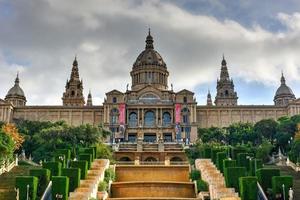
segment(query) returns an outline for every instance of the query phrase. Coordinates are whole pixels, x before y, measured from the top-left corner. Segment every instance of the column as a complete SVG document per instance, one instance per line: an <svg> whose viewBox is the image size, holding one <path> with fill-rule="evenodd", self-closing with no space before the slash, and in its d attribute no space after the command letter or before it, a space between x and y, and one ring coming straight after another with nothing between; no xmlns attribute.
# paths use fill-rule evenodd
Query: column
<svg viewBox="0 0 300 200"><path fill-rule="evenodd" d="M162 108L160 108L160 117L161 121L160 119L160 125L162 125L162 119L163 121L162 117L163 118Z"/></svg>
<svg viewBox="0 0 300 200"><path fill-rule="evenodd" d="M160 125L158 123L158 108L156 108L156 126Z"/></svg>

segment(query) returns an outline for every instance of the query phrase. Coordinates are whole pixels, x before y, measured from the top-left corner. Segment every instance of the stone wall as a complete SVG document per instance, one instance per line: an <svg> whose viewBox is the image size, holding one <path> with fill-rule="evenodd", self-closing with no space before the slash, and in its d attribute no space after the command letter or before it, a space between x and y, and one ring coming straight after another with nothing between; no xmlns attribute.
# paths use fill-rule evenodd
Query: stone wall
<svg viewBox="0 0 300 200"><path fill-rule="evenodd" d="M21 119L35 121L51 121L53 122L61 120L67 121L66 122L71 125L77 125L86 124L97 125L103 122L103 106L83 107L77 107L55 106L27 106L25 107L20 107L14 108L13 119Z"/></svg>

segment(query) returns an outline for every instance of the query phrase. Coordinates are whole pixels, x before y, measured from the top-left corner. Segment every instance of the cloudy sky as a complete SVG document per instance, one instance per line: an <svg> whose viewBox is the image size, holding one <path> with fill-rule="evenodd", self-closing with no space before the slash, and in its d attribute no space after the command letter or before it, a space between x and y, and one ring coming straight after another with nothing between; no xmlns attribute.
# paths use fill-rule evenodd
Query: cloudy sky
<svg viewBox="0 0 300 200"><path fill-rule="evenodd" d="M234 81L239 98L239 104L273 104L274 94L280 83L281 70L284 72L288 85L292 88L296 96L300 97L300 0L167 0L163 1L155 0L151 1L99 0L0 0L0 98L4 98L8 90L13 84L17 71L20 72L21 85L26 95L29 105L53 105L62 104L61 98L64 90L66 79L70 77L71 66L76 53L78 58L80 75L83 80L85 97L91 88L94 104L102 104L105 93L113 89L124 91L127 83L131 82L129 74L133 63L138 55L144 48L147 29L151 27L155 48L162 56L168 67L170 73L169 82L174 84L174 90L180 90L184 88L194 91L199 104L205 104L208 87L215 97L216 80L219 75L221 58L224 52L229 68L229 72Z"/></svg>

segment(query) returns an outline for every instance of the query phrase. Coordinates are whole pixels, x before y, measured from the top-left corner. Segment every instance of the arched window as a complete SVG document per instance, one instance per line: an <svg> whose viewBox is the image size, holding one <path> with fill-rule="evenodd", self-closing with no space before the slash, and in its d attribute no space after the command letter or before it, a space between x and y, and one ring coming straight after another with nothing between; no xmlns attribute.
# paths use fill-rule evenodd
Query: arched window
<svg viewBox="0 0 300 200"><path fill-rule="evenodd" d="M72 98L75 94L75 91L72 90L71 93Z"/></svg>
<svg viewBox="0 0 300 200"><path fill-rule="evenodd" d="M117 98L115 97L113 97L113 103L117 103Z"/></svg>
<svg viewBox="0 0 300 200"><path fill-rule="evenodd" d="M145 114L144 120L145 126L154 126L155 124L155 115L153 111L147 111Z"/></svg>
<svg viewBox="0 0 300 200"><path fill-rule="evenodd" d="M138 123L137 114L135 112L131 112L129 116L129 126L132 127L136 127Z"/></svg>
<svg viewBox="0 0 300 200"><path fill-rule="evenodd" d="M118 109L114 108L111 110L111 123L113 124L117 124L119 120L119 113Z"/></svg>
<svg viewBox="0 0 300 200"><path fill-rule="evenodd" d="M182 112L182 121L184 124L188 124L189 122L189 118L190 112L188 108L183 108L181 112Z"/></svg>
<svg viewBox="0 0 300 200"><path fill-rule="evenodd" d="M163 115L163 126L167 126L171 124L171 116L169 112L164 112Z"/></svg>

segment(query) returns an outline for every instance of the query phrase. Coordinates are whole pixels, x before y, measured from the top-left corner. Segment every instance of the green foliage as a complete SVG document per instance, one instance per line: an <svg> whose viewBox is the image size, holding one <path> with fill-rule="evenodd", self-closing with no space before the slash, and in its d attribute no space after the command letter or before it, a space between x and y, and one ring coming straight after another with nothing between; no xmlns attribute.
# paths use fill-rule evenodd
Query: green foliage
<svg viewBox="0 0 300 200"><path fill-rule="evenodd" d="M269 154L270 154L273 147L271 143L267 141L265 141L260 145L258 146L256 150L256 155L254 156L258 159L260 159L264 162L267 162L269 159Z"/></svg>
<svg viewBox="0 0 300 200"><path fill-rule="evenodd" d="M64 200L68 200L69 182L69 178L66 176L53 176L52 179L52 198L56 198L59 194L60 195L63 197L60 199Z"/></svg>
<svg viewBox="0 0 300 200"><path fill-rule="evenodd" d="M97 151L96 152L97 158L105 159L109 159L111 162L113 159L112 149L107 145L103 143L98 143L96 146Z"/></svg>
<svg viewBox="0 0 300 200"><path fill-rule="evenodd" d="M299 164L300 160L300 140L298 139L296 140L294 140L292 144L291 150L289 154L289 157L292 162L296 163L298 162Z"/></svg>
<svg viewBox="0 0 300 200"><path fill-rule="evenodd" d="M293 177L291 176L273 176L272 179L272 191L275 198L276 193L277 194L282 194L283 192L283 187L282 187L284 184L285 192L285 199L288 199L288 196L289 188L292 188L293 186Z"/></svg>
<svg viewBox="0 0 300 200"><path fill-rule="evenodd" d="M201 172L198 170L192 170L189 175L189 177L192 181L201 179Z"/></svg>
<svg viewBox="0 0 300 200"><path fill-rule="evenodd" d="M79 187L80 184L81 170L80 168L63 168L61 174L63 176L67 176L69 179L69 192L73 192L77 187Z"/></svg>
<svg viewBox="0 0 300 200"><path fill-rule="evenodd" d="M268 188L272 188L272 177L275 176L280 176L280 171L279 169L267 168L261 168L256 171L256 175L260 184L265 192Z"/></svg>
<svg viewBox="0 0 300 200"><path fill-rule="evenodd" d="M239 191L239 178L241 177L245 177L246 175L246 168L244 167L228 167L226 168L224 173L226 185L228 187L233 187L237 190L235 191Z"/></svg>
<svg viewBox="0 0 300 200"><path fill-rule="evenodd" d="M30 176L33 176L38 178L38 182L37 195L39 197L41 197L45 190L50 180L50 170L46 169L31 169L29 172Z"/></svg>
<svg viewBox="0 0 300 200"><path fill-rule="evenodd" d="M69 149L56 149L55 151L55 155L64 155L64 159L66 160L70 160L71 158L71 150Z"/></svg>
<svg viewBox="0 0 300 200"><path fill-rule="evenodd" d="M207 183L205 181L198 179L197 181L196 179L197 187L198 192L204 192L208 191L209 188Z"/></svg>
<svg viewBox="0 0 300 200"><path fill-rule="evenodd" d="M79 153L85 153L93 155L92 156L92 162L95 158L95 153L94 148L80 148L79 151Z"/></svg>
<svg viewBox="0 0 300 200"><path fill-rule="evenodd" d="M259 139L259 135L255 134L253 130L253 125L250 123L244 123L240 122L238 123L234 123L230 125L230 126L226 128L226 134L225 138L227 143L235 146L241 143L247 143L249 142L253 144L256 144Z"/></svg>
<svg viewBox="0 0 300 200"><path fill-rule="evenodd" d="M247 147L239 145L240 146L231 147L231 155L232 159L237 160L237 157L239 153L246 153L247 151Z"/></svg>
<svg viewBox="0 0 300 200"><path fill-rule="evenodd" d="M214 148L212 148L211 153L211 158L214 164L217 165L217 153L225 151L224 150L224 148L216 147Z"/></svg>
<svg viewBox="0 0 300 200"><path fill-rule="evenodd" d="M261 159L252 159L251 161L250 159L249 166L249 170L248 172L249 176L255 176L256 174L256 170L263 168L263 163Z"/></svg>
<svg viewBox="0 0 300 200"><path fill-rule="evenodd" d="M62 168L65 168L67 163L67 159L66 161L65 156L64 154L56 154L54 157L54 161L56 162L60 162L62 166Z"/></svg>
<svg viewBox="0 0 300 200"><path fill-rule="evenodd" d="M268 141L273 141L275 137L277 129L278 123L273 119L264 119L258 122L254 125L254 132L258 134L259 135L263 136L265 138L270 140Z"/></svg>
<svg viewBox="0 0 300 200"><path fill-rule="evenodd" d="M251 159L255 156L251 153L239 153L237 157L237 166L242 167L246 167L247 171L249 170L250 166L249 161L250 163L250 159Z"/></svg>
<svg viewBox="0 0 300 200"><path fill-rule="evenodd" d="M75 168L80 168L81 170L81 179L85 179L86 178L88 169L88 165L87 161L71 161L70 163L70 167Z"/></svg>
<svg viewBox="0 0 300 200"><path fill-rule="evenodd" d="M82 153L80 154L79 155L79 159L77 160L82 161L87 161L88 165L88 169L90 169L92 161L92 154Z"/></svg>
<svg viewBox="0 0 300 200"><path fill-rule="evenodd" d="M98 187L98 191L102 191L100 192L104 191L107 191L108 187L108 183L104 181L103 181L99 183Z"/></svg>
<svg viewBox="0 0 300 200"><path fill-rule="evenodd" d="M8 135L1 129L0 130L0 164L3 160L8 159L9 159L13 157L14 150L15 148L15 144L12 138Z"/></svg>
<svg viewBox="0 0 300 200"><path fill-rule="evenodd" d="M225 152L218 152L217 155L217 165L216 165L219 170L223 173L223 159L224 161L227 157L227 153Z"/></svg>
<svg viewBox="0 0 300 200"><path fill-rule="evenodd" d="M223 161L223 175L225 173L225 169L229 167L236 167L236 160L232 160L226 159L224 160Z"/></svg>
<svg viewBox="0 0 300 200"><path fill-rule="evenodd" d="M240 177L239 180L239 184L241 200L257 200L257 177L252 177L248 176L250 177Z"/></svg>
<svg viewBox="0 0 300 200"><path fill-rule="evenodd" d="M105 170L104 181L107 183L109 183L110 179L112 181L115 181L116 175L113 169L114 168L109 168Z"/></svg>
<svg viewBox="0 0 300 200"><path fill-rule="evenodd" d="M31 200L35 200L37 197L38 179L37 177L31 176L17 176L16 179L16 183L15 187L19 189L19 199L22 200L26 200L27 192L27 185L29 185L29 196Z"/></svg>
<svg viewBox="0 0 300 200"><path fill-rule="evenodd" d="M208 128L199 128L198 131L198 138L200 138L203 143L220 142L223 140L224 140L225 130L221 128L215 127L212 127Z"/></svg>
<svg viewBox="0 0 300 200"><path fill-rule="evenodd" d="M60 162L45 162L41 165L43 165L43 168L49 169L51 172L51 179L54 176L59 176L61 175L61 171L62 165Z"/></svg>

